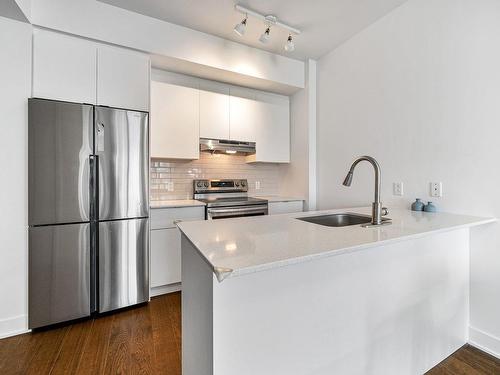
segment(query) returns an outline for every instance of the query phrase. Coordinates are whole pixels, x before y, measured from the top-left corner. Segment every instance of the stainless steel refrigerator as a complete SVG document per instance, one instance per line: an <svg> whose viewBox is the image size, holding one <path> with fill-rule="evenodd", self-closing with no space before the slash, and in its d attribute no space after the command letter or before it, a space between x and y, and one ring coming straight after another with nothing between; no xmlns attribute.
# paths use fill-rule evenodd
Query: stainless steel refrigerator
<svg viewBox="0 0 500 375"><path fill-rule="evenodd" d="M29 167L29 328L36 328L137 304L149 300L149 130L148 113L41 99L29 99L28 153Z"/></svg>

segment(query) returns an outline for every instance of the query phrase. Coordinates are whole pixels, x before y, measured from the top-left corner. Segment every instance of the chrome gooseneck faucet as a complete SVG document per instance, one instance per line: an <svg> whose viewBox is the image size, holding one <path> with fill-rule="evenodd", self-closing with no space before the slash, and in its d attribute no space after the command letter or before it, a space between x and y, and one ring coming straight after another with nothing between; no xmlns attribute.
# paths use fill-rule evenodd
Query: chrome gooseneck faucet
<svg viewBox="0 0 500 375"><path fill-rule="evenodd" d="M391 222L386 222L382 220L382 216L388 215L388 209L383 207L380 199L381 177L381 171L380 166L376 160L372 157L368 156L360 156L353 162L343 182L343 186L351 186L354 170L357 165L362 161L367 161L373 166L375 174L375 184L374 201L372 205L372 220L370 226L377 226L382 225L386 223L388 224Z"/></svg>

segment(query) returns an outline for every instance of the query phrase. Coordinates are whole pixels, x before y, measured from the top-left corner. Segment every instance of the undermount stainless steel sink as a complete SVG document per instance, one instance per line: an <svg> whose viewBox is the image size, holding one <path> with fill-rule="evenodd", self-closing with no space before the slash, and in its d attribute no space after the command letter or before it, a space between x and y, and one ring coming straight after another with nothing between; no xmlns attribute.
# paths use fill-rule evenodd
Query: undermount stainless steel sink
<svg viewBox="0 0 500 375"><path fill-rule="evenodd" d="M371 216L357 214L347 213L339 213L337 214L333 214L317 216L297 218L300 220L315 224L333 227L341 227L355 225L370 224L372 220ZM391 219L386 218L382 218L382 224L386 223L389 224Z"/></svg>

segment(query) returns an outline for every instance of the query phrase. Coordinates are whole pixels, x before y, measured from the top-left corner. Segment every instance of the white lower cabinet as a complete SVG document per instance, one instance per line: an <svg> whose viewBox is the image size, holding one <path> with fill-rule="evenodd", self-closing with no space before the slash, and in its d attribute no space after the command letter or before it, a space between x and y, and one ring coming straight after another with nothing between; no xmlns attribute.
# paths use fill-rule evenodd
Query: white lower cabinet
<svg viewBox="0 0 500 375"><path fill-rule="evenodd" d="M154 296L180 290L181 276L181 234L175 223L180 221L204 220L205 212L204 206L189 206L187 207L166 208L152 209L150 218L151 224L151 256L150 279L151 295Z"/></svg>
<svg viewBox="0 0 500 375"><path fill-rule="evenodd" d="M268 207L269 215L282 214L287 213L291 213L302 212L303 210L303 202L302 200L299 200L295 201L272 202L268 202Z"/></svg>
<svg viewBox="0 0 500 375"><path fill-rule="evenodd" d="M166 229L151 230L151 288L153 288L181 282L181 262L180 233L177 228L170 228Z"/></svg>

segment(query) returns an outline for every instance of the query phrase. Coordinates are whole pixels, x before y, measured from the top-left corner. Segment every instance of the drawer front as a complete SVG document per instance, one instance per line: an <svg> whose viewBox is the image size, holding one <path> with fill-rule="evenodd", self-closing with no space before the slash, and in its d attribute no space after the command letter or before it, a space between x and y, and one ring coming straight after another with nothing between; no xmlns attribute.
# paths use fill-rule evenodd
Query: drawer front
<svg viewBox="0 0 500 375"><path fill-rule="evenodd" d="M151 232L151 287L157 287L181 282L181 238L180 231L176 228L153 230Z"/></svg>
<svg viewBox="0 0 500 375"><path fill-rule="evenodd" d="M180 207L176 208L154 209L151 210L150 218L151 228L153 230L157 229L176 228L176 221L185 221L204 220L205 216L205 206L198 206L196 207Z"/></svg>

